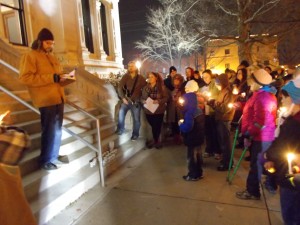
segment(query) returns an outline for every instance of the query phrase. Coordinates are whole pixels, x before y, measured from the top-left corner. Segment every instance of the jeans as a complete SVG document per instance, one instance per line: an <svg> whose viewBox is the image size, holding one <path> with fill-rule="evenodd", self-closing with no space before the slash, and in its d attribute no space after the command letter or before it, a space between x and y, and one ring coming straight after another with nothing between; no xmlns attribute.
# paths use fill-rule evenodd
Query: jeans
<svg viewBox="0 0 300 225"><path fill-rule="evenodd" d="M260 196L260 190L259 185L263 171L263 164L262 166L260 162L258 162L259 154L262 154L268 149L272 142L271 142L252 141L251 147L250 152L251 150L250 169L247 179L247 191L251 194L255 196Z"/></svg>
<svg viewBox="0 0 300 225"><path fill-rule="evenodd" d="M139 104L132 104L131 102L127 105L123 103L122 103L119 111L118 120L118 131L124 132L125 128L125 118L128 111L129 109L131 112L131 113L133 120L133 128L132 137L139 137L139 131L141 123L140 124L140 119L141 105Z"/></svg>
<svg viewBox="0 0 300 225"><path fill-rule="evenodd" d="M58 156L61 143L62 129L63 115L64 109L64 105L63 103L61 104L39 108L41 119L41 130L42 128L41 137L41 146L40 163L43 164L51 162L54 162L57 158Z"/></svg>
<svg viewBox="0 0 300 225"><path fill-rule="evenodd" d="M281 212L285 225L300 225L300 191L284 187L280 187L280 196Z"/></svg>
<svg viewBox="0 0 300 225"><path fill-rule="evenodd" d="M202 151L201 146L187 146L187 154L188 172L188 176L195 178L201 177L203 172L202 168L203 160L202 155Z"/></svg>

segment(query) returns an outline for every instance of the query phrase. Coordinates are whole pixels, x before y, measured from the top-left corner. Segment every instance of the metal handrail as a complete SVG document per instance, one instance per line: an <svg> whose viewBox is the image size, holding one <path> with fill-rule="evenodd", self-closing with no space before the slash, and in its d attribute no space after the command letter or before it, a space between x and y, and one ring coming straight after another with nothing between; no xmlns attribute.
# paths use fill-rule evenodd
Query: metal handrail
<svg viewBox="0 0 300 225"><path fill-rule="evenodd" d="M102 150L100 134L100 122L98 118L82 109L82 108L67 100L67 104L76 109L82 113L96 121L97 132L98 138L97 148L81 137L67 128L63 126L62 125L62 129L89 147L89 148L98 153L99 169L101 184L104 188L105 184L104 170L103 167ZM38 114L40 114L39 110L34 107L33 106L14 94L9 90L0 85L0 90L16 100L20 103L24 105L31 110ZM13 71L17 73L19 73L19 71L15 68L0 59L0 64L1 64L7 67Z"/></svg>

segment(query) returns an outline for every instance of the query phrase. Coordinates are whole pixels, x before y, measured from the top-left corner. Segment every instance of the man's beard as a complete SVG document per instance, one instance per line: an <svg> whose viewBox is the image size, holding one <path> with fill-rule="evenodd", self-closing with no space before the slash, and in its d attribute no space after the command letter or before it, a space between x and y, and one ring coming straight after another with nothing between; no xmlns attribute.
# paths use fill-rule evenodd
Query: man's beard
<svg viewBox="0 0 300 225"><path fill-rule="evenodd" d="M43 50L46 54L47 53L51 53L53 50L53 48L51 47L45 49L44 47Z"/></svg>

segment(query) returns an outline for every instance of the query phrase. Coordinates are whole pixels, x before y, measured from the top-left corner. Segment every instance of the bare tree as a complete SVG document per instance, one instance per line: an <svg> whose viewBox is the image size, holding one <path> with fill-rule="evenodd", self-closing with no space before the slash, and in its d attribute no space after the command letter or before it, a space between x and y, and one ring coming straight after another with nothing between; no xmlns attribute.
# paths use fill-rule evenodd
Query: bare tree
<svg viewBox="0 0 300 225"><path fill-rule="evenodd" d="M136 42L136 47L142 51L142 56L145 60L150 59L156 61L160 61L169 64L174 65L174 59L179 59L179 70L182 56L191 54L199 49L201 40L203 42L203 38L197 34L193 28L187 25L186 14L182 13L182 10L184 2L175 0L165 0L161 2L161 7L154 9L149 9L149 13L147 19L149 26L145 40Z"/></svg>
<svg viewBox="0 0 300 225"><path fill-rule="evenodd" d="M186 0L185 8L181 9L183 14L188 8L189 10L186 21L188 21L188 25L192 26L198 33L200 37L206 37L210 39L225 39L238 41L239 47L239 55L240 59L245 59L252 63L251 51L251 47L255 42L266 43L268 42L268 36L277 35L280 40L292 30L299 26L300 10L300 0L230 0ZM254 36L250 34L259 34Z"/></svg>

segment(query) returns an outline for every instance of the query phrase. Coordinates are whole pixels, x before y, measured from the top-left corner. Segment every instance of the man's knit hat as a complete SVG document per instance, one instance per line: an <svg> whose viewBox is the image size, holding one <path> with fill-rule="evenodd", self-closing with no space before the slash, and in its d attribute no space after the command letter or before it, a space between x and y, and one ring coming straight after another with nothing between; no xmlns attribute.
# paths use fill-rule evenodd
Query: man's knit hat
<svg viewBox="0 0 300 225"><path fill-rule="evenodd" d="M170 75L172 71L177 71L176 67L172 66L169 68L169 73Z"/></svg>
<svg viewBox="0 0 300 225"><path fill-rule="evenodd" d="M254 72L251 76L256 83L263 86L269 85L272 81L272 76L267 72L263 69L259 69L255 71Z"/></svg>
<svg viewBox="0 0 300 225"><path fill-rule="evenodd" d="M297 78L290 81L285 85L282 88L282 90L285 90L291 98L293 103L298 104L300 104L300 77Z"/></svg>
<svg viewBox="0 0 300 225"><path fill-rule="evenodd" d="M215 83L218 85L222 86L222 88L224 88L228 86L229 84L229 80L227 74L223 73L219 75L215 78Z"/></svg>
<svg viewBox="0 0 300 225"><path fill-rule="evenodd" d="M197 82L195 80L191 80L187 82L185 86L185 92L187 93L194 92L198 91L199 87Z"/></svg>
<svg viewBox="0 0 300 225"><path fill-rule="evenodd" d="M49 29L45 28L43 28L39 33L37 39L37 40L41 41L50 40L54 40L54 37L52 33Z"/></svg>

